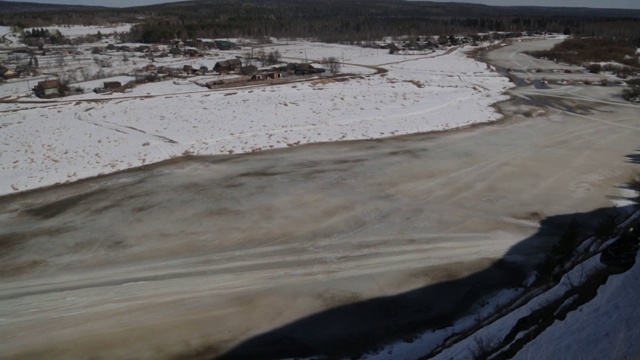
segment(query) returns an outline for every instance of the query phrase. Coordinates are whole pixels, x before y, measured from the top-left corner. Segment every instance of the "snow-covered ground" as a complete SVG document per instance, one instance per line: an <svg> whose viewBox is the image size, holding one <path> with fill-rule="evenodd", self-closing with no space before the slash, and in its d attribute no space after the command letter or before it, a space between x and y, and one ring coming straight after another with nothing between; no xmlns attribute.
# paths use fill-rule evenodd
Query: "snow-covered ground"
<svg viewBox="0 0 640 360"><path fill-rule="evenodd" d="M563 358L572 359L635 359L640 353L640 344L638 340L638 320L640 316L640 289L639 285L640 279L640 255L636 260L636 265L629 271L619 275L614 275L610 277L607 283L598 289L598 295L591 301L585 304L576 311L569 313L565 320L556 322L523 348L514 359L548 358L558 358L560 353Z"/></svg>
<svg viewBox="0 0 640 360"><path fill-rule="evenodd" d="M21 103L0 103L0 195L98 175L160 161L187 154L204 155L248 152L315 142L378 138L411 133L445 130L498 119L499 115L489 105L507 98L503 93L510 85L507 79L492 71L485 64L469 59L461 49L448 53L439 51L427 56L393 56L382 50L305 42L288 42L280 47L275 45L264 50L278 49L285 60L294 59L320 60L324 57L335 56L345 61L343 71L357 74L346 81L327 79L275 86L238 88L210 91L193 83L168 81L140 86L129 93L109 95L88 94L44 102L34 97L23 99ZM390 71L385 74L373 75L372 64ZM115 73L119 66L133 67L130 60L107 69ZM8 85L24 90L25 84L0 85L0 92ZM187 60L210 66L220 58L211 61ZM77 84L88 89L99 82Z"/></svg>

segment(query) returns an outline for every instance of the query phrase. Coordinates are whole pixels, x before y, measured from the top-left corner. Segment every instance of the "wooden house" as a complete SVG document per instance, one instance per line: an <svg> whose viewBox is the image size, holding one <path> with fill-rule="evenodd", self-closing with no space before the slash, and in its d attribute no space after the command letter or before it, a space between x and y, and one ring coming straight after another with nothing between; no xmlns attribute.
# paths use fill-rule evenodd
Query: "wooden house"
<svg viewBox="0 0 640 360"><path fill-rule="evenodd" d="M241 60L237 59L230 59L232 60L228 60L217 62L214 67L213 70L219 73L223 73L240 71L242 67L242 63Z"/></svg>
<svg viewBox="0 0 640 360"><path fill-rule="evenodd" d="M60 82L57 78L52 80L39 81L35 88L33 89L36 96L41 97L54 97L60 95Z"/></svg>

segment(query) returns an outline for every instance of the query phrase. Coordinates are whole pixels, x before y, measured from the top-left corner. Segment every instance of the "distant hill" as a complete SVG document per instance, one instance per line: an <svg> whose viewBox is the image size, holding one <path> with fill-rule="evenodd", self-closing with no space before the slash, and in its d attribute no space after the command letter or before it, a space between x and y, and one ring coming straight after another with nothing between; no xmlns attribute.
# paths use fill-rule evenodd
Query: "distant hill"
<svg viewBox="0 0 640 360"><path fill-rule="evenodd" d="M52 24L90 25L121 22L138 22L127 40L151 43L177 38L191 39L195 38L278 37L313 38L329 42L368 42L387 36L401 36L469 34L488 32L515 33L525 32L538 33L546 32L595 36L609 36L632 41L640 46L640 10L542 7L528 6L523 7L493 6L466 3L392 0L195 0L120 9L97 7L87 7L17 3L2 1L0 25L18 25L23 28L46 26Z"/></svg>
<svg viewBox="0 0 640 360"><path fill-rule="evenodd" d="M66 5L34 3L26 2L20 2L4 1L0 0L0 14L11 14L35 12L52 12L70 10L88 10L101 9L104 7L84 6Z"/></svg>
<svg viewBox="0 0 640 360"><path fill-rule="evenodd" d="M350 0L349 3L358 3L365 12L367 8L376 8L383 4L392 16L394 11L403 8L419 8L427 11L432 15L454 16L458 17L467 16L509 16L513 15L534 16L599 17L640 17L640 10L575 7L512 6L494 6L472 3L454 2L412 1L398 0ZM220 6L224 7L233 4L244 6L253 6L261 8L281 9L293 5L306 3L310 5L314 3L334 7L340 7L339 3L342 2L344 7L350 7L345 1L323 0L282 0L278 1L264 0L253 0L249 1L237 0L192 0L139 7L139 8L170 9L187 9L191 8L204 9Z"/></svg>

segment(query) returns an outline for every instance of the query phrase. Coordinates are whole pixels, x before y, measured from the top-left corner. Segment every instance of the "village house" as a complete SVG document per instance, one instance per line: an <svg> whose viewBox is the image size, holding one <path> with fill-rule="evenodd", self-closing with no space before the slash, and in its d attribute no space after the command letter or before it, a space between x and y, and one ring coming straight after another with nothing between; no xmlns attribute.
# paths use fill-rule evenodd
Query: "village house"
<svg viewBox="0 0 640 360"><path fill-rule="evenodd" d="M57 79L50 80L40 81L33 90L36 96L43 98L59 96L60 94L60 81Z"/></svg>
<svg viewBox="0 0 640 360"><path fill-rule="evenodd" d="M221 40L217 40L213 43L215 43L215 47L220 50L229 50L236 49L237 47L235 43L229 41Z"/></svg>
<svg viewBox="0 0 640 360"><path fill-rule="evenodd" d="M214 67L213 70L219 73L223 73L234 72L241 70L242 64L241 60L237 59L230 59L232 60L228 60L217 62Z"/></svg>
<svg viewBox="0 0 640 360"><path fill-rule="evenodd" d="M288 63L286 68L281 69L287 72L294 75L306 75L311 74L324 73L326 69L314 68L311 64L295 63Z"/></svg>
<svg viewBox="0 0 640 360"><path fill-rule="evenodd" d="M183 51L183 53L185 56L196 57L200 57L201 55L197 49L193 48L188 48Z"/></svg>
<svg viewBox="0 0 640 360"><path fill-rule="evenodd" d="M184 65L183 68L183 72L188 73L186 74L191 74L193 71L193 67L190 65Z"/></svg>

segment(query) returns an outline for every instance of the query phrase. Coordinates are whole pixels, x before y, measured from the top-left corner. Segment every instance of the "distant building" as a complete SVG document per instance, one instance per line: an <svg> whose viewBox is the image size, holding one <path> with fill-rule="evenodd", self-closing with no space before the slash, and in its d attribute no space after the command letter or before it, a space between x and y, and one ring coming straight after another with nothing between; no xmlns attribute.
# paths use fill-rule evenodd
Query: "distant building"
<svg viewBox="0 0 640 360"><path fill-rule="evenodd" d="M237 59L230 59L232 60L228 60L217 62L214 67L213 70L219 73L224 73L240 71L242 64L241 60Z"/></svg>
<svg viewBox="0 0 640 360"><path fill-rule="evenodd" d="M183 51L183 55L193 57L199 57L201 56L198 50L194 48L188 48Z"/></svg>
<svg viewBox="0 0 640 360"><path fill-rule="evenodd" d="M113 90L121 88L122 86L121 82L117 81L107 81L103 83L103 88Z"/></svg>
<svg viewBox="0 0 640 360"><path fill-rule="evenodd" d="M58 79L40 81L33 90L36 96L43 98L59 96L60 94L60 82Z"/></svg>
<svg viewBox="0 0 640 360"><path fill-rule="evenodd" d="M252 65L248 65L240 68L242 69L240 70L241 74L246 75L253 75L257 73L258 69L256 66Z"/></svg>
<svg viewBox="0 0 640 360"><path fill-rule="evenodd" d="M3 78L6 79L12 79L18 77L18 74L13 70L8 70L2 74Z"/></svg>
<svg viewBox="0 0 640 360"><path fill-rule="evenodd" d="M236 47L238 46L234 43L229 41L221 40L217 40L213 43L215 43L215 47L220 50L230 50L238 48Z"/></svg>
<svg viewBox="0 0 640 360"><path fill-rule="evenodd" d="M324 73L326 70L319 68L314 68L311 64L297 63L289 63L286 67L286 71L291 74L296 75L306 75L311 74Z"/></svg>

